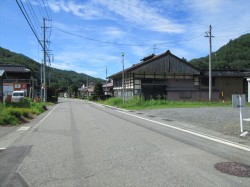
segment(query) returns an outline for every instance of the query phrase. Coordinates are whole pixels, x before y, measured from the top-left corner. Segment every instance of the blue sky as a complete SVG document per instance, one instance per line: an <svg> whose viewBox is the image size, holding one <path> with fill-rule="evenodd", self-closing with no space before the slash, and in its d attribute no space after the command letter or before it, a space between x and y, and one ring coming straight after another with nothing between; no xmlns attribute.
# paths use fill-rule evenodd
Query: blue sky
<svg viewBox="0 0 250 187"><path fill-rule="evenodd" d="M208 39L204 37L205 33L209 29L209 25L212 25L213 42L213 51L215 51L227 43L230 39L234 39L243 34L250 33L250 0L153 0L37 0L17 0L26 10L32 22L39 39L42 39L41 25L43 16L52 20L45 23L52 28L46 30L46 36L50 36L48 46L51 51L54 55L54 61L51 66L59 69L70 70L96 77L105 79L107 65L109 75L116 73L122 69L122 60L121 53L125 52L125 68L137 63L144 57L153 53L158 54L168 50L180 58L184 57L188 60L208 55L209 46ZM39 62L43 59L42 50L24 17L15 0L0 0L0 46L15 52L23 54Z"/></svg>

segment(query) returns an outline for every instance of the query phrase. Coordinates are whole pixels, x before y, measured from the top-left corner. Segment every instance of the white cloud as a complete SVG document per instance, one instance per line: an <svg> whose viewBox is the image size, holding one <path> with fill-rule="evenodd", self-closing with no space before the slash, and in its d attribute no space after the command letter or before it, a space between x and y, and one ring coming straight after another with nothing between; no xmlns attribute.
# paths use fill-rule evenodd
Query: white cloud
<svg viewBox="0 0 250 187"><path fill-rule="evenodd" d="M110 20L114 20L121 25L128 23L136 27L140 27L144 29L160 32L175 33L179 33L183 32L183 28L180 24L176 23L170 19L163 16L158 13L158 9L152 7L147 4L137 0L133 1L133 4L137 4L141 6L132 6L128 4L124 3L118 3L113 1L101 0L93 0L88 2L82 3L77 3L73 1L68 2L51 0L49 3L50 8L56 13L60 11L70 12L76 16L83 18L81 19L90 20L97 19L101 20L106 19Z"/></svg>
<svg viewBox="0 0 250 187"><path fill-rule="evenodd" d="M120 29L116 27L107 27L103 29L102 32L103 34L109 37L116 38L120 38L126 35L126 33Z"/></svg>

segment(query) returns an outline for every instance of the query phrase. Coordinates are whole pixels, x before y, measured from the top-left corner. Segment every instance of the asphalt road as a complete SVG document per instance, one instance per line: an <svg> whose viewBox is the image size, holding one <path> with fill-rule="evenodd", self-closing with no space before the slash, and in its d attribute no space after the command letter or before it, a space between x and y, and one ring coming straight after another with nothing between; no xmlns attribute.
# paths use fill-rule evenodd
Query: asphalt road
<svg viewBox="0 0 250 187"><path fill-rule="evenodd" d="M0 175L0 179L5 186L14 181L13 176L24 186L58 186L63 187L80 186L112 186L116 187L123 186L175 186L204 186L249 186L250 177L240 177L223 173L215 169L215 164L223 162L235 162L250 165L250 148L211 137L169 126L167 121L157 122L150 118L145 119L131 112L125 112L77 100L63 99L56 106L41 117L29 124L17 135L15 140L11 134L9 139L5 141L8 146L6 150L0 152L0 169L2 165L1 159L10 157L4 162L6 168L12 168ZM21 158L17 159L12 155L18 153ZM0 145L4 147L4 143L0 138ZM10 167L6 166L9 161Z"/></svg>

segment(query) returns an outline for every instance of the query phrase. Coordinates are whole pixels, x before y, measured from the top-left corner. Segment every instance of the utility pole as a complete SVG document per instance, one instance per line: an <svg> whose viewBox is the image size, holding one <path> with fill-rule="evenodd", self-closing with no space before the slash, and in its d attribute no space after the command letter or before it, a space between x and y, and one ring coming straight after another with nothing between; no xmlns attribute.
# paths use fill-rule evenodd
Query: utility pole
<svg viewBox="0 0 250 187"><path fill-rule="evenodd" d="M45 19L43 16L43 64L44 62L43 67L43 77L44 81L43 79L44 92L43 97L44 95L43 101L46 102L47 100L47 92L46 85L47 87L46 82L46 34L45 29L46 31L45 23Z"/></svg>
<svg viewBox="0 0 250 187"><path fill-rule="evenodd" d="M156 48L156 44L154 44L154 49L153 47L154 51L154 55L155 54L155 50L159 48Z"/></svg>
<svg viewBox="0 0 250 187"><path fill-rule="evenodd" d="M43 61L42 59L40 72L41 78L41 89L40 98L42 102L43 100L43 87L44 89L43 84Z"/></svg>
<svg viewBox="0 0 250 187"><path fill-rule="evenodd" d="M46 76L46 56L48 56L46 48L46 29L51 27L46 27L46 20L44 16L43 18L43 27L42 25L43 33L43 84L44 90L43 88L44 93L43 94L43 101L46 102L47 102L47 91ZM49 21L51 21L50 19Z"/></svg>
<svg viewBox="0 0 250 187"><path fill-rule="evenodd" d="M106 68L106 99L108 96L107 83L107 65Z"/></svg>
<svg viewBox="0 0 250 187"><path fill-rule="evenodd" d="M122 88L123 92L122 90L123 100L123 106L125 102L125 82L124 78L125 80L124 75L124 57L125 53L124 52L120 53L122 54L122 69L123 67L122 74Z"/></svg>
<svg viewBox="0 0 250 187"><path fill-rule="evenodd" d="M210 24L209 29L208 33L207 31L205 37L209 37L209 101L211 101L212 89L212 70L211 65L212 61L211 63L212 59L212 37L215 37L213 36L212 35L212 27Z"/></svg>

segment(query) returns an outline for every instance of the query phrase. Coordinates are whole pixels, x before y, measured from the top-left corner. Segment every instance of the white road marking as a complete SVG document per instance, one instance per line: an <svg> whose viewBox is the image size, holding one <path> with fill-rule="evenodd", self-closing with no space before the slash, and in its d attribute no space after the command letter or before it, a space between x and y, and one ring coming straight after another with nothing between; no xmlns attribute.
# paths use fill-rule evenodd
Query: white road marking
<svg viewBox="0 0 250 187"><path fill-rule="evenodd" d="M41 118L43 119L39 121L32 129L34 129L38 127L51 113L61 104L58 104L54 107L56 108L54 108L43 118Z"/></svg>
<svg viewBox="0 0 250 187"><path fill-rule="evenodd" d="M25 131L29 129L31 127L29 126L25 126L20 128L16 131Z"/></svg>
<svg viewBox="0 0 250 187"><path fill-rule="evenodd" d="M183 129L179 127L172 126L164 123L159 122L138 116L128 113L118 110L116 111L119 112L136 118L143 119L143 120L151 122L157 124L167 127L184 132L200 137L206 139L216 142L233 147L250 152L250 147L240 144L223 139L213 136L198 132L196 132L189 130Z"/></svg>
<svg viewBox="0 0 250 187"><path fill-rule="evenodd" d="M0 148L0 150L5 150L7 148Z"/></svg>

